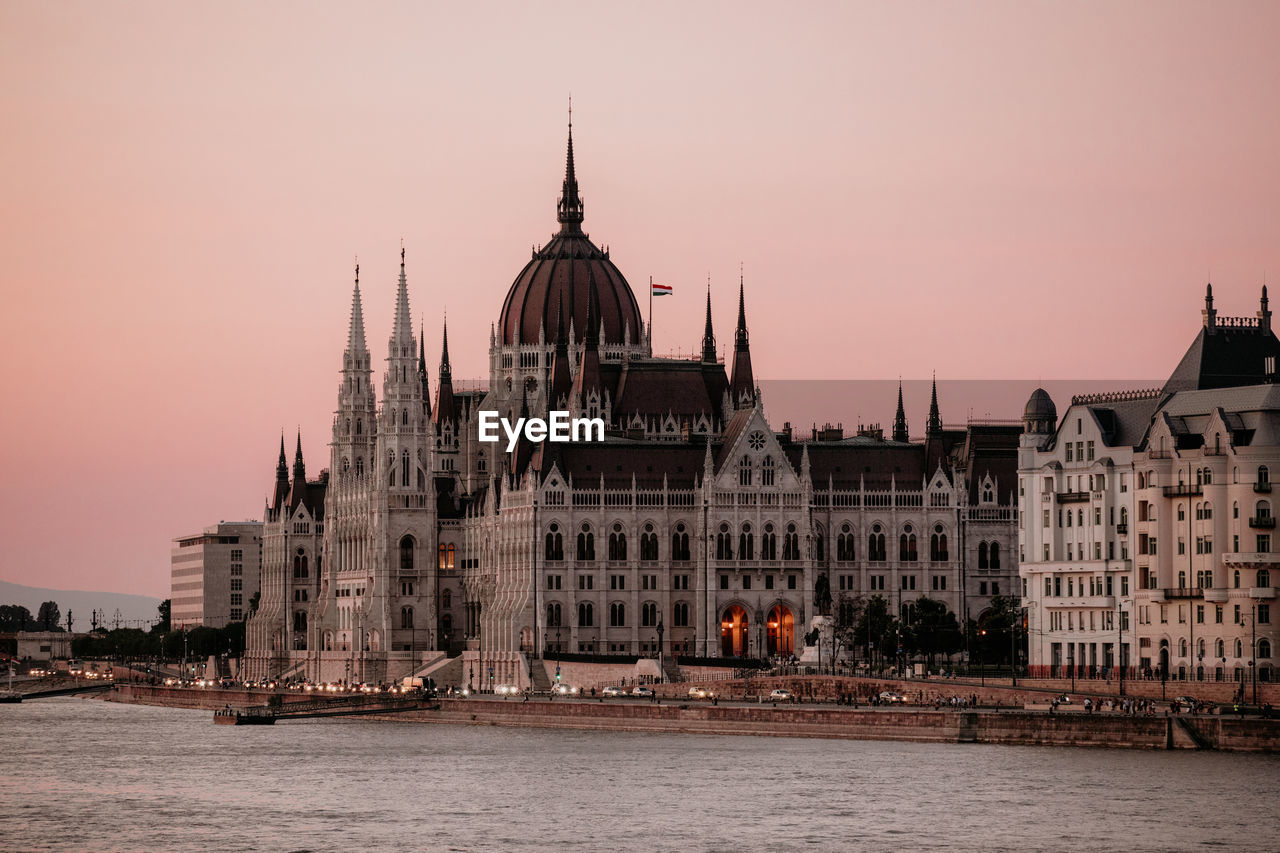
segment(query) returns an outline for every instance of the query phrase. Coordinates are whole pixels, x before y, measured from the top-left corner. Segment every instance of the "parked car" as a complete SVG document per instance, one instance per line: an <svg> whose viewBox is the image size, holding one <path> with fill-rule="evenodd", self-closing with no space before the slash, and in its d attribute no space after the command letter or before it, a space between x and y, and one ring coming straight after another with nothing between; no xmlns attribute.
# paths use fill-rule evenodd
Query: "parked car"
<svg viewBox="0 0 1280 853"><path fill-rule="evenodd" d="M1197 706L1197 701L1194 697L1188 696L1177 696L1174 701L1176 703L1180 710L1193 711Z"/></svg>
<svg viewBox="0 0 1280 853"><path fill-rule="evenodd" d="M884 691L879 694L879 698L881 702L891 704L906 704L906 699L904 695L895 691Z"/></svg>
<svg viewBox="0 0 1280 853"><path fill-rule="evenodd" d="M688 697L692 699L709 699L714 697L712 690L706 687L698 686L694 686L689 689L688 693Z"/></svg>
<svg viewBox="0 0 1280 853"><path fill-rule="evenodd" d="M520 691L517 686L509 684L499 684L495 689L495 694L502 696L511 696L518 695Z"/></svg>
<svg viewBox="0 0 1280 853"><path fill-rule="evenodd" d="M625 696L628 694L624 687L614 685L610 685L603 688L602 692L604 696L612 697Z"/></svg>
<svg viewBox="0 0 1280 853"><path fill-rule="evenodd" d="M788 690L779 688L773 690L769 695L769 701L774 702L788 702L793 701L793 694Z"/></svg>
<svg viewBox="0 0 1280 853"><path fill-rule="evenodd" d="M654 691L649 687L641 685L636 685L632 691L632 695L638 697L654 697Z"/></svg>

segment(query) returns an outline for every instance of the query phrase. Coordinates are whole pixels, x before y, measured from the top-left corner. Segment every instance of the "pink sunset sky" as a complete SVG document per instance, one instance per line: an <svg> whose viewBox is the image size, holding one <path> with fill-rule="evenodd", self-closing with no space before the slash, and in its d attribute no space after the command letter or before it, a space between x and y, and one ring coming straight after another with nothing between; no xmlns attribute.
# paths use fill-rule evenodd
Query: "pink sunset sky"
<svg viewBox="0 0 1280 853"><path fill-rule="evenodd" d="M760 378L922 379L937 371L944 411L959 415L970 405L947 388L947 379L1100 380L1167 376L1197 330L1205 281L1211 276L1222 313L1253 315L1265 271L1280 277L1280 3L392 4L5 3L0 6L0 247L3 260L0 579L40 586L168 594L170 539L221 519L260 518L281 432L301 428L310 472L325 468L355 255L360 257L368 336L376 363L385 356L401 237L406 245L413 317L424 318L432 382L447 308L455 377L485 376L489 327L532 245L549 239L564 166L565 98L574 95L575 146L588 230L631 280L643 307L649 275L676 290L657 305L655 350L692 350L700 339L705 281L711 276L721 344L730 342L739 263L744 264L754 363ZM855 403L868 419L890 422L892 400Z"/></svg>

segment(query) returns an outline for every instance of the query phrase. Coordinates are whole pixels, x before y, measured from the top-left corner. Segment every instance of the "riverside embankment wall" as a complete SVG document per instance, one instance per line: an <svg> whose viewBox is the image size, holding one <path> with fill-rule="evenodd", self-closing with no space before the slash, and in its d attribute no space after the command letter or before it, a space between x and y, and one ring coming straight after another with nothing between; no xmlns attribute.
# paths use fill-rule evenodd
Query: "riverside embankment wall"
<svg viewBox="0 0 1280 853"><path fill-rule="evenodd" d="M698 702L665 702L661 704L626 699L602 701L530 700L514 699L441 699L437 710L425 709L373 717L377 719L434 723L620 731L829 738L903 741L1161 749L1194 746L1181 732L1179 719L1169 717L1132 717L1104 714L1053 714L1023 711L963 711L902 708L853 709L842 706L796 705L729 706ZM225 690L118 685L108 700L208 710L266 704L265 691ZM1280 752L1280 721L1199 717L1190 719L1206 745L1232 751ZM308 694L285 694L285 701L313 701Z"/></svg>

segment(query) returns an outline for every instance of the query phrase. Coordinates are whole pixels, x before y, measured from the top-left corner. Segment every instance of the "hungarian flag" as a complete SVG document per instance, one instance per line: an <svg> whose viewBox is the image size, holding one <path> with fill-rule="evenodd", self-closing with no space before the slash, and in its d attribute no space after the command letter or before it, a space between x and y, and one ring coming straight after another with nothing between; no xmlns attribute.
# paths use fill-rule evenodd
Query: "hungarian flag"
<svg viewBox="0 0 1280 853"><path fill-rule="evenodd" d="M672 287L673 286L655 283L651 283L651 292L653 296L672 295Z"/></svg>

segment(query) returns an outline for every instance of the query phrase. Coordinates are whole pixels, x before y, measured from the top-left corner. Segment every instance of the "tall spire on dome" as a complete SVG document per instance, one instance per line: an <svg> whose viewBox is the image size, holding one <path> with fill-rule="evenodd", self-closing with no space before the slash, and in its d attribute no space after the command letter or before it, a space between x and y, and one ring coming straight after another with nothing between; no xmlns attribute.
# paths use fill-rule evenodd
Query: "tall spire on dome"
<svg viewBox="0 0 1280 853"><path fill-rule="evenodd" d="M558 220L561 224L561 234L580 232L584 216L583 205L579 194L574 161L572 130L572 101L570 96L569 107L568 136L565 177L562 189L562 196L558 204Z"/></svg>
<svg viewBox="0 0 1280 853"><path fill-rule="evenodd" d="M710 282L708 277L707 293L706 316L702 352L702 362L707 363L714 363L716 359L716 346L713 328Z"/></svg>
<svg viewBox="0 0 1280 853"><path fill-rule="evenodd" d="M740 291L739 310L735 341L735 350L731 384L732 401L735 408L748 408L755 404L755 388L749 348L749 343L745 317L745 301L743 277L740 272Z"/></svg>
<svg viewBox="0 0 1280 853"><path fill-rule="evenodd" d="M897 409L894 421L892 436L893 440L897 442L907 442L909 439L908 427L905 413L902 387L902 383L900 378L898 393Z"/></svg>
<svg viewBox="0 0 1280 853"><path fill-rule="evenodd" d="M355 267L355 274L349 330L349 337L347 352L353 354L364 352L367 348L366 343L360 290L359 285L359 265L357 260Z"/></svg>

